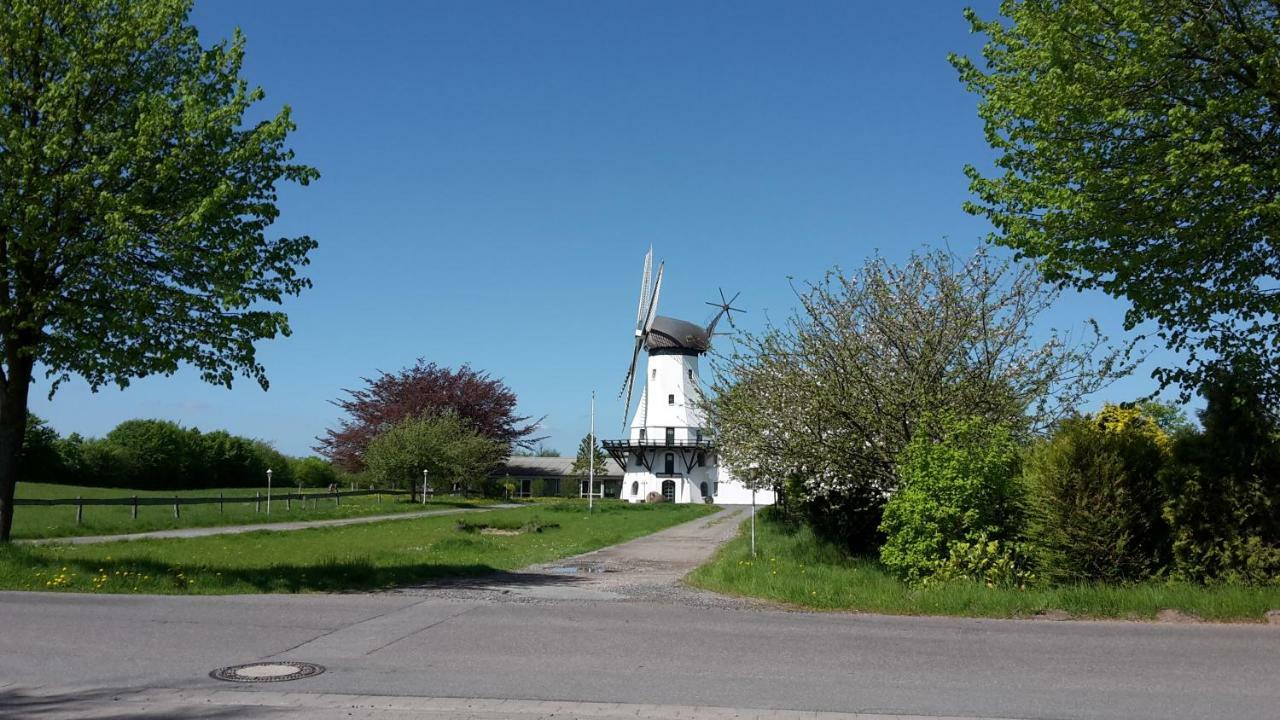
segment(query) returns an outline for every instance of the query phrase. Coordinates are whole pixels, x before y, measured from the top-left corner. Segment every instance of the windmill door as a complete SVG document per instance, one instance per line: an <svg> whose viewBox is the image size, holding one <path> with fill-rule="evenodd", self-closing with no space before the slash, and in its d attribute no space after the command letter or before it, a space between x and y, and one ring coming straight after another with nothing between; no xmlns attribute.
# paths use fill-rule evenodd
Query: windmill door
<svg viewBox="0 0 1280 720"><path fill-rule="evenodd" d="M664 460L664 474L669 475L675 474L675 459L673 453L666 453Z"/></svg>
<svg viewBox="0 0 1280 720"><path fill-rule="evenodd" d="M662 494L665 500L669 502L675 502L675 484L673 480L665 480L662 484Z"/></svg>

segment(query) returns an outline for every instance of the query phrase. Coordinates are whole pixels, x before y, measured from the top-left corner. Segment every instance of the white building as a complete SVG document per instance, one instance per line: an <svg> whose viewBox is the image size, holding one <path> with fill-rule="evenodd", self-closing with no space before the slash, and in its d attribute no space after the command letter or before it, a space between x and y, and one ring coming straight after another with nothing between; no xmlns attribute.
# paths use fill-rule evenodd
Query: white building
<svg viewBox="0 0 1280 720"><path fill-rule="evenodd" d="M734 477L728 467L721 465L700 403L702 396L699 357L708 351L717 321L730 310L728 302L721 304L721 310L706 328L678 319L655 315L657 292L661 284L661 267L646 322L643 318L637 330L637 354L642 345L649 359L643 376L645 384L626 440L604 440L603 447L624 469L620 498L639 503L656 493L672 503L713 502L725 504L751 504L753 493ZM773 504L773 491L756 491L754 500L759 504ZM641 305L648 279L647 263Z"/></svg>

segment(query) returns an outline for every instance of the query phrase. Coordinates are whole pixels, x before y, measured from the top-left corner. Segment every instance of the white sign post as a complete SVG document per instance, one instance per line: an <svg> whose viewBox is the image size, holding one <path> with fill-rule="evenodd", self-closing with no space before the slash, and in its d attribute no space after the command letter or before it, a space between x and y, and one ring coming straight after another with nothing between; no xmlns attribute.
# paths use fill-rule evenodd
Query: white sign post
<svg viewBox="0 0 1280 720"><path fill-rule="evenodd" d="M428 469L423 469L422 493L421 504L425 505L426 503L428 482Z"/></svg>
<svg viewBox="0 0 1280 720"><path fill-rule="evenodd" d="M753 488L752 493L751 528L751 552L753 559L756 555L756 530L755 525L756 503L756 492Z"/></svg>
<svg viewBox="0 0 1280 720"><path fill-rule="evenodd" d="M266 473L268 482L266 511L269 516L271 512L272 478L273 473L271 469L268 469Z"/></svg>

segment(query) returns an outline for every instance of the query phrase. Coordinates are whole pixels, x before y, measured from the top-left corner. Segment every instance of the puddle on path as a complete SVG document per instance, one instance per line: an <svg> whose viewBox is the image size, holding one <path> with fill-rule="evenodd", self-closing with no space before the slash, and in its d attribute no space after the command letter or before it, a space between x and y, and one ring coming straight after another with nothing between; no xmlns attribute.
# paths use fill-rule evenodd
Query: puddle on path
<svg viewBox="0 0 1280 720"><path fill-rule="evenodd" d="M544 572L560 575L567 575L590 574L611 572L613 571L600 564L583 564L581 565L574 565L558 566L547 568Z"/></svg>

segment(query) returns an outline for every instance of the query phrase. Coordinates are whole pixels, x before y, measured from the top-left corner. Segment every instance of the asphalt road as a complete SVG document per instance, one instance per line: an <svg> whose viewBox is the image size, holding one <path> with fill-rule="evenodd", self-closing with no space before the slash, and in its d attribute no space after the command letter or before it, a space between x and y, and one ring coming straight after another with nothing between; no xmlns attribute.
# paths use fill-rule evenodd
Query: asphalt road
<svg viewBox="0 0 1280 720"><path fill-rule="evenodd" d="M544 568L483 582L383 595L176 597L0 593L0 717L389 717L675 717L810 718L910 716L983 718L1144 719L1216 718L1274 720L1280 716L1280 627L1252 625L1179 625L1107 622L999 621L784 612L723 603L695 604L679 592L664 598L620 581L602 590L599 578ZM214 668L265 659L300 660L323 664L328 672L308 679L265 685L227 684L207 676ZM683 543L702 556L736 523L700 520L648 541L656 554ZM647 565L632 552L589 556L581 562Z"/></svg>

